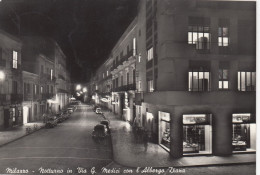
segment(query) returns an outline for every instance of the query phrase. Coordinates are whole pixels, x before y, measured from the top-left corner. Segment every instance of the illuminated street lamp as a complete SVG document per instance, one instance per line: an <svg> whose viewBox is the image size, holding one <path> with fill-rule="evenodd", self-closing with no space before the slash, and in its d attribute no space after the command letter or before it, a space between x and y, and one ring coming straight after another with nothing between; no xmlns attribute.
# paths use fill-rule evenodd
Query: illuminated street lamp
<svg viewBox="0 0 260 175"><path fill-rule="evenodd" d="M81 85L79 83L76 87L76 90L81 90Z"/></svg>
<svg viewBox="0 0 260 175"><path fill-rule="evenodd" d="M83 89L84 94L86 91L87 93L87 88L85 86Z"/></svg>
<svg viewBox="0 0 260 175"><path fill-rule="evenodd" d="M4 81L5 79L5 73L2 71L0 71L0 81Z"/></svg>

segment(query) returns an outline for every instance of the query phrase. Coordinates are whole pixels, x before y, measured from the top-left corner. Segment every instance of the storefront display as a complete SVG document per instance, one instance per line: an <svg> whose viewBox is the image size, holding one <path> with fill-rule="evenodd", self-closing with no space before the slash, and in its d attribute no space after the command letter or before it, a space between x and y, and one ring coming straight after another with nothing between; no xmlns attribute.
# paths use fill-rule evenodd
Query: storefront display
<svg viewBox="0 0 260 175"><path fill-rule="evenodd" d="M183 154L210 154L212 149L212 138L211 115L209 114L189 114L187 115L183 115Z"/></svg>
<svg viewBox="0 0 260 175"><path fill-rule="evenodd" d="M256 149L256 129L255 118L249 113L246 113L242 114L233 114L232 117L233 126L232 129L232 145L233 151L255 151Z"/></svg>
<svg viewBox="0 0 260 175"><path fill-rule="evenodd" d="M170 151L170 144L171 140L170 139L170 114L168 113L163 112L159 111L159 144L164 148L169 151Z"/></svg>

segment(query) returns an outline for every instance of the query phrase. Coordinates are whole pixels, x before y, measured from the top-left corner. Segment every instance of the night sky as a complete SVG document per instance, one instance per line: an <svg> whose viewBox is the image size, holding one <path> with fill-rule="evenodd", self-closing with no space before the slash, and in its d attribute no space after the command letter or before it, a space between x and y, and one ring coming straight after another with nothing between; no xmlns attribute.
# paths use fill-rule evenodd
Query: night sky
<svg viewBox="0 0 260 175"><path fill-rule="evenodd" d="M55 39L61 47L67 57L68 67L71 73L72 82L80 82L84 83L88 81L92 73L107 59L111 50L124 31L134 18L136 14L138 0L2 0L0 3L0 29L16 36L46 36Z"/></svg>

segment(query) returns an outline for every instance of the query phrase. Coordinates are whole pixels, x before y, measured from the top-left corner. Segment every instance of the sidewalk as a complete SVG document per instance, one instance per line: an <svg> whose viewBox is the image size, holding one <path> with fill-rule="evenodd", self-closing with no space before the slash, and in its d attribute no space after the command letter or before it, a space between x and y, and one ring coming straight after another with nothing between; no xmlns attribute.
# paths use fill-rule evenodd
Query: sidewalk
<svg viewBox="0 0 260 175"><path fill-rule="evenodd" d="M2 146L8 143L16 140L34 132L40 129L46 125L42 122L44 121L35 121L37 122L33 122L29 123L9 129L4 131L0 131L0 146ZM27 128L29 127L31 128L31 132L29 133L26 132L26 128ZM34 129L35 124L37 125L37 129Z"/></svg>
<svg viewBox="0 0 260 175"><path fill-rule="evenodd" d="M254 163L256 162L256 154L235 154L231 156L226 157L214 156L202 156L184 157L177 159L173 159L167 151L157 144L149 143L147 152L144 151L144 145L141 143L136 143L130 124L124 121L117 119L113 113L105 112L106 118L110 120L111 134L112 143L113 151L113 158L115 163L128 167L184 167L201 166L220 165Z"/></svg>

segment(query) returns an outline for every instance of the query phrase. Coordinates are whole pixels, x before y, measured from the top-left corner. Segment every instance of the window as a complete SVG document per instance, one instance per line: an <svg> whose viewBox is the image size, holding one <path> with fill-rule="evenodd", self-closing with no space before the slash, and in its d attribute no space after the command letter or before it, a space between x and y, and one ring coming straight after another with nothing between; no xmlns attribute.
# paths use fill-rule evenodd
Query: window
<svg viewBox="0 0 260 175"><path fill-rule="evenodd" d="M129 83L129 72L127 72L126 76L127 86Z"/></svg>
<svg viewBox="0 0 260 175"><path fill-rule="evenodd" d="M229 46L229 31L227 27L219 27L218 30L218 46L226 47Z"/></svg>
<svg viewBox="0 0 260 175"><path fill-rule="evenodd" d="M107 75L108 77L109 73L107 70Z"/></svg>
<svg viewBox="0 0 260 175"><path fill-rule="evenodd" d="M123 86L123 75L121 75L121 86Z"/></svg>
<svg viewBox="0 0 260 175"><path fill-rule="evenodd" d="M43 86L41 86L40 89L41 95L43 92Z"/></svg>
<svg viewBox="0 0 260 175"><path fill-rule="evenodd" d="M198 71L190 71L189 74L189 91L209 91L210 89L210 72Z"/></svg>
<svg viewBox="0 0 260 175"><path fill-rule="evenodd" d="M34 95L38 94L37 93L37 85L35 83L34 88Z"/></svg>
<svg viewBox="0 0 260 175"><path fill-rule="evenodd" d="M206 50L210 49L210 27L208 26L189 26L188 37L188 44L196 44L196 49L201 50Z"/></svg>
<svg viewBox="0 0 260 175"><path fill-rule="evenodd" d="M219 89L222 90L229 89L229 79L228 81L229 77L229 71L226 69L219 69Z"/></svg>
<svg viewBox="0 0 260 175"><path fill-rule="evenodd" d="M53 86L51 86L51 94L53 94Z"/></svg>
<svg viewBox="0 0 260 175"><path fill-rule="evenodd" d="M211 114L186 114L184 115L183 116L183 154L210 154L212 151L212 137Z"/></svg>
<svg viewBox="0 0 260 175"><path fill-rule="evenodd" d="M53 80L53 69L51 69L50 73L51 71L51 80Z"/></svg>
<svg viewBox="0 0 260 175"><path fill-rule="evenodd" d="M235 113L237 114L232 114L232 124L233 122L232 131L232 148L234 152L241 151L255 151L256 149L256 130L255 115L253 115L249 113L239 113L241 114Z"/></svg>
<svg viewBox="0 0 260 175"><path fill-rule="evenodd" d="M17 81L13 81L13 87L12 85L13 94L17 94L18 92L18 85Z"/></svg>
<svg viewBox="0 0 260 175"><path fill-rule="evenodd" d="M255 91L256 83L256 72L245 72L239 71L238 74L238 91Z"/></svg>
<svg viewBox="0 0 260 175"><path fill-rule="evenodd" d="M148 86L148 92L153 92L154 91L153 80L150 80L146 83L148 84L147 88Z"/></svg>
<svg viewBox="0 0 260 175"><path fill-rule="evenodd" d="M141 53L139 53L138 58L138 62L141 62Z"/></svg>
<svg viewBox="0 0 260 175"><path fill-rule="evenodd" d="M153 47L151 48L147 51L147 55L148 61L152 60L153 58Z"/></svg>
<svg viewBox="0 0 260 175"><path fill-rule="evenodd" d="M16 69L18 68L18 63L17 52L15 51L13 51L13 68Z"/></svg>
<svg viewBox="0 0 260 175"><path fill-rule="evenodd" d="M139 80L138 83L138 90L141 91L141 80Z"/></svg>
<svg viewBox="0 0 260 175"><path fill-rule="evenodd" d="M41 74L45 73L43 72L44 70L43 69L43 65L41 65Z"/></svg>
<svg viewBox="0 0 260 175"><path fill-rule="evenodd" d="M103 72L103 77L104 79L105 75Z"/></svg>
<svg viewBox="0 0 260 175"><path fill-rule="evenodd" d="M136 54L136 38L133 38L133 56L137 55Z"/></svg>

